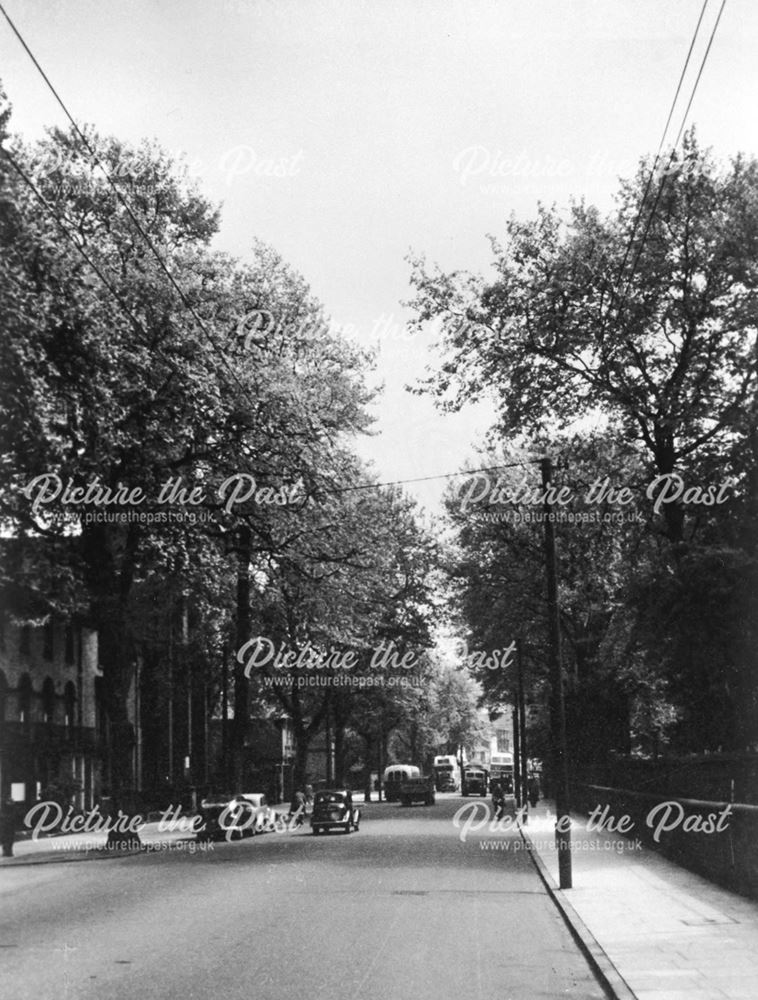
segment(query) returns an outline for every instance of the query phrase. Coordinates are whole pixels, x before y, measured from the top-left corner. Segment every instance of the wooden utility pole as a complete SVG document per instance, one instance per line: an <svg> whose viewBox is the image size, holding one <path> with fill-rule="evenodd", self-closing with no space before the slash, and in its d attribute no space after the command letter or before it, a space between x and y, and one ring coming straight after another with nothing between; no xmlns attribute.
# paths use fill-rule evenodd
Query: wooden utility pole
<svg viewBox="0 0 758 1000"><path fill-rule="evenodd" d="M520 735L519 758L521 770L520 777L520 784L522 795L521 804L524 809L523 814L525 822L528 816L528 767L526 729L525 694L523 672L522 644L520 637L517 641L517 667L518 713L519 723L518 730Z"/></svg>
<svg viewBox="0 0 758 1000"><path fill-rule="evenodd" d="M555 788L556 818L555 838L558 855L560 889L572 888L572 864L570 848L569 786L566 729L561 656L560 627L554 523L549 494L552 478L552 464L549 458L544 458L541 462L545 522L544 545L547 588L549 632L549 670L551 686L551 739Z"/></svg>

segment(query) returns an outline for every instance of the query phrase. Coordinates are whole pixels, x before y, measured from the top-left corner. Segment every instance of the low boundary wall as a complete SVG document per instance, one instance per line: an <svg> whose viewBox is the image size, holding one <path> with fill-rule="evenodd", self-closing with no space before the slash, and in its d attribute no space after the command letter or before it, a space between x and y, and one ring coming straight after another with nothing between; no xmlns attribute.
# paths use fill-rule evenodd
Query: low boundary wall
<svg viewBox="0 0 758 1000"><path fill-rule="evenodd" d="M589 815L600 807L608 807L607 817L618 821L621 816L628 816L634 824L628 836L636 836L674 861L736 892L758 900L758 805L696 799L601 785L584 784L574 788L573 805Z"/></svg>

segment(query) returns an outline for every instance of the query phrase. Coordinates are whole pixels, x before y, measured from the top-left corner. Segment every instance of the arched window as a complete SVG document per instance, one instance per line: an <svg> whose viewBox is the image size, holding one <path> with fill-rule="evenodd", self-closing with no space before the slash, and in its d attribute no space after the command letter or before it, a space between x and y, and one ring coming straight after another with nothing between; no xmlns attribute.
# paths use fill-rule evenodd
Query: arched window
<svg viewBox="0 0 758 1000"><path fill-rule="evenodd" d="M65 724L68 729L75 724L76 699L77 701L76 688L73 682L70 681L65 684L64 691Z"/></svg>
<svg viewBox="0 0 758 1000"><path fill-rule="evenodd" d="M31 720L31 706L33 693L33 689L31 679L29 675L24 673L19 680L18 691L19 718L22 723L29 724Z"/></svg>
<svg viewBox="0 0 758 1000"><path fill-rule="evenodd" d="M41 695L42 697L43 717L45 722L50 723L54 722L55 704L56 698L55 687L52 680L48 675L43 682Z"/></svg>

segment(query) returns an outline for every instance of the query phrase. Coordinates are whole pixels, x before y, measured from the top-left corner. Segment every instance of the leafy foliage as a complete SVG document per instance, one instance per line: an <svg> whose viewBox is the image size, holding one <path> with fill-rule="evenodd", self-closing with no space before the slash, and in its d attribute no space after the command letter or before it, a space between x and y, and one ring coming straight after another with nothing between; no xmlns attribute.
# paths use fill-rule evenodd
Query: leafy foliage
<svg viewBox="0 0 758 1000"><path fill-rule="evenodd" d="M629 490L636 519L625 524L557 523L563 651L574 761L597 764L612 749L654 752L668 745L688 750L745 747L758 744L756 665L750 625L755 602L758 459L756 413L758 162L740 156L723 166L689 133L666 173L655 178L656 212L643 199L651 164L643 160L636 176L621 186L615 210L606 217L584 203L573 204L566 216L541 206L535 220L509 220L504 241L492 238L494 278L430 268L422 257L412 260L417 330L422 334L431 320L442 328L443 361L419 390L431 392L443 408L456 409L486 393L495 399L499 415L486 465L497 463L502 439L506 461L520 454L526 439L530 456L554 455L557 482L570 487L575 502L557 515L583 512L578 497L597 479ZM459 608L473 641L495 650L521 635L533 695L542 697L547 652L540 526L511 520L515 509L495 514L484 502L466 511L451 494L447 503L458 546L450 566ZM513 677L484 673L481 678L490 705L512 696ZM586 507L584 514L622 513L625 505L613 501ZM514 487L516 473L504 477Z"/></svg>

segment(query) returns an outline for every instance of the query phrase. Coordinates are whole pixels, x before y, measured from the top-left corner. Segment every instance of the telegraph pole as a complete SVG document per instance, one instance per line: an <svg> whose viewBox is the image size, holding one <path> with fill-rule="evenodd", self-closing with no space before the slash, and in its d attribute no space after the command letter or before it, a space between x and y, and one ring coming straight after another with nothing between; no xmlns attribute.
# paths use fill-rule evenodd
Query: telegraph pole
<svg viewBox="0 0 758 1000"><path fill-rule="evenodd" d="M572 888L572 863L570 849L569 787L566 730L562 669L555 540L555 534L549 494L552 478L552 464L550 458L543 458L541 462L543 494L543 509L545 517L544 545L547 586L549 630L549 668L551 687L551 738L555 787L556 817L555 839L558 856L560 889Z"/></svg>
<svg viewBox="0 0 758 1000"><path fill-rule="evenodd" d="M522 792L523 817L526 823L528 816L528 766L526 728L525 695L523 672L522 643L520 637L517 641L517 670L518 692L518 707L520 742L520 753L519 758L521 769L520 781Z"/></svg>
<svg viewBox="0 0 758 1000"><path fill-rule="evenodd" d="M512 709L513 749L514 747L514 789L517 807L522 808L524 804L524 794L521 785L521 757L520 719L518 705L518 690L515 697L516 704Z"/></svg>

